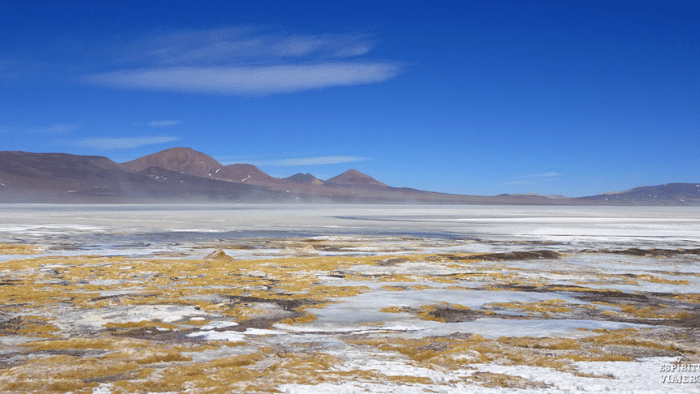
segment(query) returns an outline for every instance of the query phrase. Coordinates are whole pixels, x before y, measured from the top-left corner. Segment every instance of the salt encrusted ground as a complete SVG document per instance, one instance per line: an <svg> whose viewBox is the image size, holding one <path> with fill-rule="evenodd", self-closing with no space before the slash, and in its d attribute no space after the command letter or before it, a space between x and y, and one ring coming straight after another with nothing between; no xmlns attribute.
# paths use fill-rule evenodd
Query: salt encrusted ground
<svg viewBox="0 0 700 394"><path fill-rule="evenodd" d="M67 206L9 206L0 208L0 356L0 392L187 393L231 392L348 393L578 392L681 393L700 392L700 383L668 383L669 376L700 379L700 356L700 210L689 208L450 207L237 206L229 207ZM685 371L662 372L670 365L684 365Z"/></svg>

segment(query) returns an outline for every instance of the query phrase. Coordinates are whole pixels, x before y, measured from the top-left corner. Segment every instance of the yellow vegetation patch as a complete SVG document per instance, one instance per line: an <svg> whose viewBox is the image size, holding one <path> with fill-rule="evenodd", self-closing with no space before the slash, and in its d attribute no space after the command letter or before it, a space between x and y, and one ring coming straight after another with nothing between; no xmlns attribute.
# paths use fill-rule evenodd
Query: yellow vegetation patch
<svg viewBox="0 0 700 394"><path fill-rule="evenodd" d="M491 307L505 309L517 309L532 315L536 314L540 314L544 316L549 316L550 313L560 313L573 312L572 308L568 307L566 301L559 299L553 299L544 301L529 303L518 302L506 303L493 303L485 305L485 307Z"/></svg>
<svg viewBox="0 0 700 394"><path fill-rule="evenodd" d="M414 282L418 279L410 275L396 274L394 275L381 275L375 279L379 282Z"/></svg>
<svg viewBox="0 0 700 394"><path fill-rule="evenodd" d="M150 348L141 350L129 349L117 353L113 353L105 356L101 359L127 359L138 364L148 364L169 362L192 361L191 357L181 355L179 349L168 349Z"/></svg>
<svg viewBox="0 0 700 394"><path fill-rule="evenodd" d="M103 349L107 350L118 349L123 349L129 347L140 347L147 346L148 342L127 339L105 338L96 339L84 338L72 338L65 340L54 340L30 342L18 345L24 347L31 347L33 351L57 350L62 349Z"/></svg>
<svg viewBox="0 0 700 394"><path fill-rule="evenodd" d="M16 330L17 334L30 335L34 335L48 337L53 337L52 333L60 330L52 324L30 324L28 325L23 325L23 328Z"/></svg>
<svg viewBox="0 0 700 394"><path fill-rule="evenodd" d="M505 388L538 389L544 388L547 386L542 382L529 380L521 377L504 374L488 372L477 372L471 376L471 380L481 383L486 387L497 388Z"/></svg>
<svg viewBox="0 0 700 394"><path fill-rule="evenodd" d="M64 355L32 360L23 365L5 370L0 376L0 390L20 392L32 391L37 392L63 392L81 389L86 386L86 380L137 370L139 366L134 362L124 362L99 358L81 358Z"/></svg>
<svg viewBox="0 0 700 394"><path fill-rule="evenodd" d="M673 284L682 285L686 285L690 284L690 282L686 280L670 280L647 274L640 274L642 275L637 275L637 279L645 281L654 283Z"/></svg>
<svg viewBox="0 0 700 394"><path fill-rule="evenodd" d="M672 297L673 298L682 302L689 303L693 303L700 304L700 294L696 293L687 293L683 294L679 294Z"/></svg>
<svg viewBox="0 0 700 394"><path fill-rule="evenodd" d="M458 283L458 280L453 279L449 277L439 276L432 276L428 277L424 276L420 278L420 280L429 281L437 283L447 283L451 284Z"/></svg>
<svg viewBox="0 0 700 394"><path fill-rule="evenodd" d="M571 373L577 373L576 368L572 363L576 361L633 361L631 357L613 354L599 349L622 338L622 344L632 344L636 346L647 346L646 342L633 342L627 336L633 334L634 330L628 332L623 330L606 332L601 335L583 340L591 348L584 349L580 339L562 338L512 337L502 337L495 340L488 340L475 334L467 338L453 339L448 337L424 339L414 339L392 338L351 340L346 341L359 346L371 346L386 352L397 352L427 368L437 368L462 369L473 363L494 363L506 365L525 365L545 367ZM668 345L660 345L655 348L663 348Z"/></svg>
<svg viewBox="0 0 700 394"><path fill-rule="evenodd" d="M408 311L404 309L404 308L392 306L393 307L385 307L380 309L380 312L387 313L404 313Z"/></svg>
<svg viewBox="0 0 700 394"><path fill-rule="evenodd" d="M613 311L606 311L602 313L609 316L624 317L631 317L643 319L681 319L694 317L693 315L684 311L679 311L674 308L662 307L645 307L639 308L632 305L621 305L609 304L620 308L621 312Z"/></svg>
<svg viewBox="0 0 700 394"><path fill-rule="evenodd" d="M473 272L461 274L454 275L451 277L456 279L475 280L479 280L490 279L501 282L507 282L514 279L519 276L515 273L506 273L495 271L490 271L486 272Z"/></svg>
<svg viewBox="0 0 700 394"><path fill-rule="evenodd" d="M572 354L567 354L560 357L562 359L567 359L571 360L575 362L597 362L604 361L608 362L613 361L633 361L636 360L632 357L622 355L612 354L604 354L594 355L586 354L588 355Z"/></svg>
<svg viewBox="0 0 700 394"><path fill-rule="evenodd" d="M386 376L377 371L338 371L343 358L313 351L319 344L286 344L275 349L262 348L253 354L230 357L224 346L257 346L266 339L259 336L235 343L196 340L179 342L176 347L162 341L177 334L161 335L154 329L152 339L142 327L186 331L223 316L230 316L242 321L294 308L297 318L281 320L287 324L301 324L314 321L313 308L320 308L338 298L355 296L371 289L363 286L326 286L322 278L330 274L345 280L373 280L386 291L429 289L431 282L457 283L461 280L482 282L486 288L501 290L500 284L530 284L503 264L488 263L481 266L468 260L469 255L416 254L396 256L327 256L248 260L134 259L94 256L33 258L2 263L9 286L0 286L0 298L6 303L2 312L23 314L5 325L1 334L34 335L36 340L22 345L23 357L56 354L86 354L82 358L64 355L35 359L0 371L0 391L32 392L90 392L98 381L114 383L114 392L273 392L283 383L316 384L323 382L370 381L382 380L405 384L429 384L431 379L408 376ZM412 365L440 370L465 368L474 363L542 366L577 374L573 361L630 360L625 356L605 354L601 349L610 345L650 347L677 351L677 345L667 341L657 345L637 336L635 332L600 331L597 336L580 340L564 338L520 338L506 337L488 340L479 336L414 339L391 337L396 333L382 332L386 337L347 341L360 349L366 346L385 352L386 359L403 358ZM63 310L96 309L124 311L120 307L135 305L165 305L198 307L203 319L169 323L145 320L125 323L106 323L98 337L63 339L68 336L51 323L53 316ZM347 272L360 266L398 264L404 261L425 261L444 267L467 268L470 272L452 276L408 275L352 275ZM496 303L489 306L545 314L570 312L572 308L560 299L534 303ZM422 319L444 321L434 313L441 308L469 310L467 306L443 303L416 308L386 307L379 311L389 313L411 313ZM663 318L678 318L680 311L671 308L622 306L621 314ZM512 377L496 375L479 375L476 381L496 387L535 384L528 381L511 381ZM700 294L686 294L673 297L684 302L700 303ZM572 291L612 291L561 285L553 290ZM332 243L308 241L320 250ZM192 362L208 357L223 357L205 362ZM123 335L134 335L145 339L125 339ZM448 289L474 290L451 285ZM62 339L37 340L56 335ZM656 277L648 276L639 280L654 281ZM684 284L680 280L662 283Z"/></svg>
<svg viewBox="0 0 700 394"><path fill-rule="evenodd" d="M42 252L42 248L36 245L18 244L4 243L0 243L0 255L9 255L16 254L21 255L38 254Z"/></svg>
<svg viewBox="0 0 700 394"><path fill-rule="evenodd" d="M294 319L288 318L279 321L282 324L286 324L290 325L295 324L300 324L312 322L316 320L317 319L315 315L311 314L307 314L305 315Z"/></svg>
<svg viewBox="0 0 700 394"><path fill-rule="evenodd" d="M581 339L581 341L595 344L599 346L606 345L635 346L659 349L669 350L678 352L682 350L672 343L665 343L657 341L650 341L635 337L639 330L629 328L629 329L612 330L602 329L598 329L592 330L600 335Z"/></svg>
<svg viewBox="0 0 700 394"><path fill-rule="evenodd" d="M444 323L446 321L442 318L438 317L436 317L430 313L433 312L437 309L435 306L430 305L428 306L421 306L420 309L421 310L418 314L418 318L422 320L431 321L435 321Z"/></svg>
<svg viewBox="0 0 700 394"><path fill-rule="evenodd" d="M347 342L355 345L362 345L375 347L382 351L391 352L397 352L417 362L420 362L422 367L433 368L437 366L449 367L456 369L461 368L470 363L485 361L478 352L473 349L487 340L478 335L471 335L469 338L456 340L444 338L430 339L415 339L393 338L348 340Z"/></svg>
<svg viewBox="0 0 700 394"><path fill-rule="evenodd" d="M616 292L621 293L621 291L616 289L599 289L586 287L566 286L554 286L548 289L551 291L561 291L584 292Z"/></svg>
<svg viewBox="0 0 700 394"><path fill-rule="evenodd" d="M526 337L502 337L498 339L499 342L513 346L538 349L563 350L576 350L581 348L580 343L576 340L569 338L548 338Z"/></svg>

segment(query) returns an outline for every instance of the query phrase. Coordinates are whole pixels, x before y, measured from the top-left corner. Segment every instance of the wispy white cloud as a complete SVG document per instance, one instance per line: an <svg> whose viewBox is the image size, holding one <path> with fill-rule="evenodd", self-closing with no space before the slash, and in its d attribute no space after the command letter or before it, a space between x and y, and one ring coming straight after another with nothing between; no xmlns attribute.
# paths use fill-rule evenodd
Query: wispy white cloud
<svg viewBox="0 0 700 394"><path fill-rule="evenodd" d="M27 132L35 133L39 133L56 134L69 132L73 130L77 129L78 125L76 124L69 124L57 123L49 126L31 128L27 129Z"/></svg>
<svg viewBox="0 0 700 394"><path fill-rule="evenodd" d="M214 30L187 30L148 37L125 47L115 49L114 54L123 63L130 66L167 66L191 66L252 65L277 64L281 61L300 60L313 60L317 61L360 56L370 51L376 43L368 34L347 33L341 34L290 34L283 32L275 32L268 28L247 26Z"/></svg>
<svg viewBox="0 0 700 394"><path fill-rule="evenodd" d="M501 183L497 183L497 185L532 185L540 183L542 181L547 181L547 182L555 180L555 178L560 176L562 174L555 172L551 172L536 174L529 174L521 176L521 179L513 181Z"/></svg>
<svg viewBox="0 0 700 394"><path fill-rule="evenodd" d="M255 28L241 28L212 31L190 31L150 38L121 49L118 70L83 75L80 79L89 83L118 88L249 96L291 92L335 86L346 86L379 82L395 77L400 71L401 66L397 62L349 60L367 54L375 44L366 34L351 34L294 35L265 32Z"/></svg>
<svg viewBox="0 0 700 394"><path fill-rule="evenodd" d="M555 177L560 176L560 174L556 172L547 172L549 173L536 174L532 174L524 175L524 177Z"/></svg>
<svg viewBox="0 0 700 394"><path fill-rule="evenodd" d="M364 84L382 81L395 76L398 70L395 66L388 64L361 64L345 63L343 64L309 65L300 66L294 65L252 68L179 68L126 70L93 75L86 78L93 83L109 86L148 90L192 92L231 95L265 95L275 93L285 93L334 86Z"/></svg>
<svg viewBox="0 0 700 394"><path fill-rule="evenodd" d="M516 180L518 181L505 182L501 183L497 183L497 185L523 185L536 184L537 182L529 180Z"/></svg>
<svg viewBox="0 0 700 394"><path fill-rule="evenodd" d="M298 166L321 165L327 165L370 160L369 158L352 156L323 156L319 157L299 158L262 161L249 160L244 162L259 166ZM234 161L222 162L222 164L229 164L240 163L240 161L236 162Z"/></svg>
<svg viewBox="0 0 700 394"><path fill-rule="evenodd" d="M105 138L85 139L81 140L76 143L78 146L104 150L117 149L125 149L134 148L145 145L165 143L175 141L181 139L178 137L141 137L139 138Z"/></svg>
<svg viewBox="0 0 700 394"><path fill-rule="evenodd" d="M78 124L56 123L48 126L26 127L12 127L0 126L0 133L32 133L55 134L60 134L69 132L78 129Z"/></svg>
<svg viewBox="0 0 700 394"><path fill-rule="evenodd" d="M160 121L153 121L146 123L151 127L168 127L177 125L181 123L180 121L170 120L162 120Z"/></svg>

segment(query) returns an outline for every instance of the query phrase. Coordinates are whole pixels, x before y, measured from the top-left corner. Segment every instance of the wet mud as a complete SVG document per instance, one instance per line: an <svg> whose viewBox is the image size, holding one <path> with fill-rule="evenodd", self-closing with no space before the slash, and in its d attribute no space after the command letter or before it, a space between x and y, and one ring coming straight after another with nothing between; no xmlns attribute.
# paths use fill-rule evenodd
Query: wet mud
<svg viewBox="0 0 700 394"><path fill-rule="evenodd" d="M499 253L481 254L470 256L471 259L485 261L502 261L521 260L544 259L558 259L561 255L555 251L547 250L540 250L538 251L520 251L505 253Z"/></svg>

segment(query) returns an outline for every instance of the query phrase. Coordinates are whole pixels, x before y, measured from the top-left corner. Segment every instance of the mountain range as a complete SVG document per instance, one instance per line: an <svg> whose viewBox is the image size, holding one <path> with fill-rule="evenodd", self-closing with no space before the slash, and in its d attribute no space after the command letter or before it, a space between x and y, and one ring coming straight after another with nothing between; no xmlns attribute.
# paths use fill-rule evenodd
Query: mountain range
<svg viewBox="0 0 700 394"><path fill-rule="evenodd" d="M189 148L171 148L124 163L117 163L103 156L87 156L62 153L35 153L15 151L0 151L0 202L55 203L119 203L142 202L313 202L374 203L486 204L571 205L700 205L700 184L678 183L636 188L630 190L576 198L530 194L504 194L496 196L477 196L440 193L388 186L368 175L352 169L325 181L308 174L296 174L286 178L272 177L251 164L222 165L210 156Z"/></svg>

